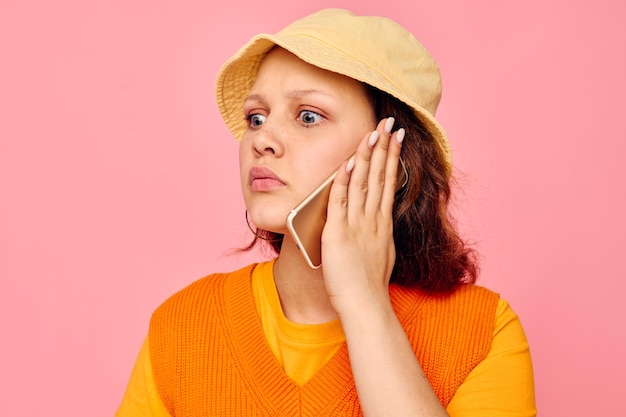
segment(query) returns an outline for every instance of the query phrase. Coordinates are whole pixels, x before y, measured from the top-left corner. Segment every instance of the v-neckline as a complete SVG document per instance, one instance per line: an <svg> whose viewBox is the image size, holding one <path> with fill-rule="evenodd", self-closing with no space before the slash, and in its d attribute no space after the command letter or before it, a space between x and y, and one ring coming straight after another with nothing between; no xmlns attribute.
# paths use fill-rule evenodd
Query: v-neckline
<svg viewBox="0 0 626 417"><path fill-rule="evenodd" d="M244 380L252 382L251 390L257 394L258 400L268 408L283 413L305 409L312 410L312 416L321 413L324 409L337 407L355 388L348 355L347 345L345 341L328 361L303 385L299 385L288 376L274 356L265 338L260 319L256 309L251 284L252 273L257 264L250 266L226 281L224 287L224 305L226 316L222 318L224 327L231 333L235 360L240 372L245 376ZM410 296L402 291L392 291L391 296L399 316L415 311L423 303L424 297L414 293Z"/></svg>
<svg viewBox="0 0 626 417"><path fill-rule="evenodd" d="M254 382L253 390L258 392L264 399L262 403L275 405L277 409L282 411L296 407L315 408L319 411L340 401L354 389L354 384L348 356L347 346L344 341L335 354L303 385L299 385L286 374L274 356L265 339L260 319L256 310L251 285L251 276L254 265L236 279L227 280L224 287L225 295L224 299L226 316L223 323L230 328L237 362L243 372Z"/></svg>

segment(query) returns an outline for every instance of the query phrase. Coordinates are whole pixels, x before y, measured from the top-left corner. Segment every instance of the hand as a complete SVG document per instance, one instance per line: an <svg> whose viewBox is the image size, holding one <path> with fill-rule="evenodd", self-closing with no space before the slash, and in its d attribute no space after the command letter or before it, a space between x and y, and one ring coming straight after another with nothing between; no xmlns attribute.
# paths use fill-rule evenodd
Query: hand
<svg viewBox="0 0 626 417"><path fill-rule="evenodd" d="M392 117L379 122L377 129L362 140L354 157L341 166L330 191L327 220L322 236L322 266L326 288L334 309L341 316L360 309L365 305L369 306L390 304L388 290L389 281L395 261L395 248L393 238L393 209L401 145L404 134L403 128L390 135L394 121Z"/></svg>

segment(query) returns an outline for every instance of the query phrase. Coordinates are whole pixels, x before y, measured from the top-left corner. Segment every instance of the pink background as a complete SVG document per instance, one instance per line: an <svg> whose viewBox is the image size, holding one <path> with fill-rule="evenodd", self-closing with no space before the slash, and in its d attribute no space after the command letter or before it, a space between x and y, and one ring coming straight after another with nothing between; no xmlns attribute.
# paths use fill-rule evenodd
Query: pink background
<svg viewBox="0 0 626 417"><path fill-rule="evenodd" d="M277 30L289 21L324 6L348 7L362 14L382 14L394 18L414 32L441 63L445 94L438 115L451 137L461 188L456 207L464 234L476 242L483 256L481 283L501 293L520 315L532 347L539 412L545 416L623 415L623 390L626 385L624 267L626 135L623 130L626 63L625 8L620 0L475 1L298 2L276 1L225 1L212 8L207 1L46 1L0 0L0 393L3 416L110 416L118 405L153 309L170 294L209 272L231 269L250 261L252 256L230 256L227 251L248 241L238 183L236 145L221 121L214 103L213 82L220 64L255 32Z"/></svg>

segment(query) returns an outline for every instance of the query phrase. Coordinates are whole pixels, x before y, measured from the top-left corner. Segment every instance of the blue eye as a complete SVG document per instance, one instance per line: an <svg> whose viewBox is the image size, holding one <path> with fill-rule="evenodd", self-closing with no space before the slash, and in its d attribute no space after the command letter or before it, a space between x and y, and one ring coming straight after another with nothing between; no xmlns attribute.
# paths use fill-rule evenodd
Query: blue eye
<svg viewBox="0 0 626 417"><path fill-rule="evenodd" d="M315 112L310 110L304 110L300 112L298 117L304 124L308 125L312 125L320 122L323 120L323 116L318 113Z"/></svg>
<svg viewBox="0 0 626 417"><path fill-rule="evenodd" d="M257 128L261 126L265 121L266 120L266 116L257 113L255 114L251 114L246 116L246 119L250 128Z"/></svg>

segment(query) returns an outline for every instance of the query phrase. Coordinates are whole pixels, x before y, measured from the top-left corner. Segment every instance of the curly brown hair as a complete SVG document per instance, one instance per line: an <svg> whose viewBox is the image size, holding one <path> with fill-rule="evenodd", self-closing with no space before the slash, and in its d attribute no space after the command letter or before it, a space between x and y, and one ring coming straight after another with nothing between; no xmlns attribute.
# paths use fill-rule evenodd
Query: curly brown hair
<svg viewBox="0 0 626 417"><path fill-rule="evenodd" d="M406 132L402 148L401 155L409 175L408 183L397 193L394 205L394 241L396 249L396 260L390 282L405 286L415 286L432 293L450 292L462 283L472 283L476 281L478 273L477 255L458 234L449 212L451 193L450 179L446 175L444 156L432 136L415 114L406 104L392 96L374 87L366 85L366 91L372 104L377 121L390 116L395 118L395 126L404 127ZM280 252L283 239L282 234L257 229L257 235L249 245L241 249L246 252L262 242L267 242L276 253Z"/></svg>

